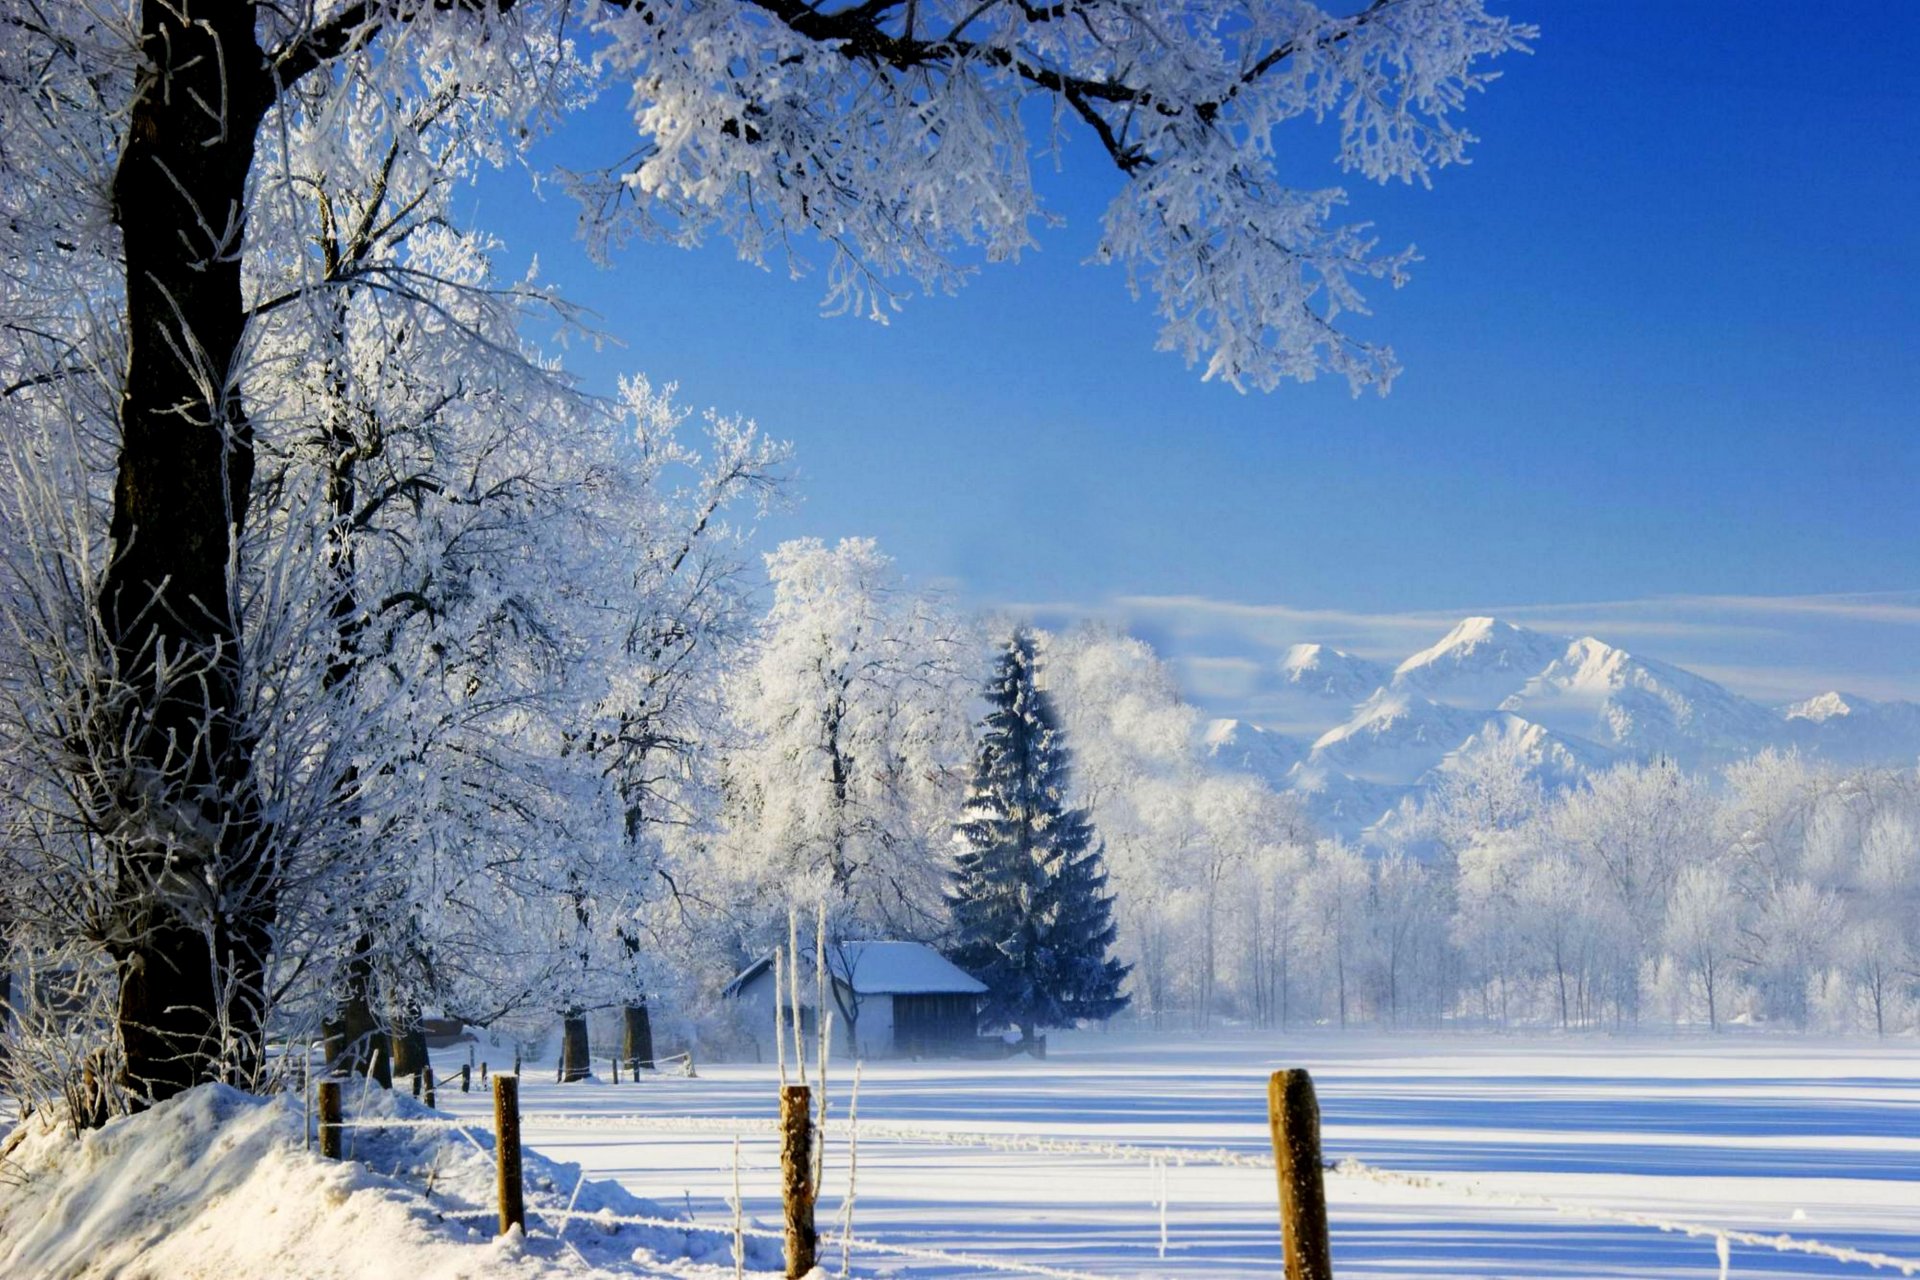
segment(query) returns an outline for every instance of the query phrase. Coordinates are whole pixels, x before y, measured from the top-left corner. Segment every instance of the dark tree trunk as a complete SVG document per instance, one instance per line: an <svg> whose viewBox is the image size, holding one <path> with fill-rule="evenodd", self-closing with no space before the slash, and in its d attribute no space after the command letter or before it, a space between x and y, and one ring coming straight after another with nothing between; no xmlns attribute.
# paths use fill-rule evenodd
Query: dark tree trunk
<svg viewBox="0 0 1920 1280"><path fill-rule="evenodd" d="M623 1031L621 1057L630 1070L652 1069L654 1065L654 1051L649 1009L643 997L623 1009Z"/></svg>
<svg viewBox="0 0 1920 1280"><path fill-rule="evenodd" d="M115 958L120 984L118 1023L125 1057L124 1082L138 1102L163 1099L207 1078L245 1078L259 1060L265 968L277 888L250 768L251 747L242 724L239 625L229 594L228 567L250 496L254 442L234 377L244 324L241 267L244 201L257 128L273 97L256 34L254 5L238 0L145 0L141 10L142 68L113 185L113 208L125 251L128 355L107 566L99 606L116 664L110 698L91 729L101 772L90 782L118 888Z"/></svg>
<svg viewBox="0 0 1920 1280"><path fill-rule="evenodd" d="M396 1020L392 1030L393 1074L397 1077L413 1077L417 1079L429 1064L429 1053L418 1009L409 1009L402 1017Z"/></svg>
<svg viewBox="0 0 1920 1280"><path fill-rule="evenodd" d="M392 1088L393 1066L388 1037L375 1014L372 999L372 938L363 935L356 943L356 952L346 966L345 977L347 990L334 1018L327 1023L325 1052L329 1071L357 1077L366 1075L371 1067L373 1077L382 1087Z"/></svg>
<svg viewBox="0 0 1920 1280"><path fill-rule="evenodd" d="M571 1010L564 1016L560 1065L560 1081L573 1082L588 1079L591 1073L590 1049L587 1024L584 1014L578 1010Z"/></svg>

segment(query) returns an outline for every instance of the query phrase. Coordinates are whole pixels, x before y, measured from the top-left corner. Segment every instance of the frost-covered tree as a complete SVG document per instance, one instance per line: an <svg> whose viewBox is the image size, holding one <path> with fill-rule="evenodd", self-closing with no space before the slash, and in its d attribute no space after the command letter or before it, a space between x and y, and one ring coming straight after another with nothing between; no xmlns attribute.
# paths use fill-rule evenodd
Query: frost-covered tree
<svg viewBox="0 0 1920 1280"><path fill-rule="evenodd" d="M1034 641L1023 629L1013 632L985 692L989 709L983 725L973 778L958 825L949 902L953 918L953 959L988 987L981 1017L987 1024L1017 1027L1031 1046L1044 1029L1106 1019L1128 1004L1120 988L1128 969L1110 954L1116 934L1101 847L1087 811L1070 803L1071 755L1050 698L1038 684Z"/></svg>
<svg viewBox="0 0 1920 1280"><path fill-rule="evenodd" d="M1692 865L1681 870L1668 906L1665 930L1666 946L1688 976L1700 984L1710 1029L1718 1030L1734 955L1738 954L1742 905L1725 873L1713 865Z"/></svg>
<svg viewBox="0 0 1920 1280"><path fill-rule="evenodd" d="M1171 672L1147 644L1102 627L1037 637L1045 658L1043 674L1068 738L1075 743L1076 790L1102 837L1114 886L1120 929L1119 947L1132 972L1133 1007L1159 1022L1178 1002L1177 989L1187 976L1180 962L1190 954L1184 943L1198 914L1192 855L1201 833L1189 802L1199 769L1194 747L1199 718L1181 697Z"/></svg>
<svg viewBox="0 0 1920 1280"><path fill-rule="evenodd" d="M1627 764L1615 767L1569 795L1553 814L1551 841L1568 856L1598 898L1593 915L1610 920L1607 951L1615 960L1607 977L1622 1014L1630 1021L1638 1019L1643 967L1655 958L1669 900L1682 869L1702 860L1712 841L1713 804L1704 782L1685 773L1668 759L1645 765Z"/></svg>
<svg viewBox="0 0 1920 1280"><path fill-rule="evenodd" d="M1061 6L890 3L829 6L729 0L593 5L497 0L342 0L293 6L257 0L118 0L82 5L0 2L5 263L7 338L0 377L15 410L55 425L66 407L87 408L80 462L49 473L85 523L86 570L60 585L85 588L79 717L66 724L69 865L91 864L108 886L120 1038L135 1093L152 1098L258 1063L273 959L284 947L291 844L315 848L313 824L285 804L263 691L242 578L264 563L256 483L271 422L257 376L274 312L308 304L338 317L337 296L378 276L402 291L433 280L355 252L414 211L335 205L336 253L303 274L297 291L267 287L267 263L297 261L314 195L375 136L418 133L449 112L477 126L469 159L500 163L605 86L631 99L639 140L610 168L573 175L591 242L603 249L638 231L688 242L716 228L754 258L811 230L830 248L829 297L855 311L884 313L897 280L950 288L979 257L1012 258L1046 217L1028 180L1032 162L1086 136L1120 185L1097 252L1157 296L1165 344L1234 383L1264 387L1325 371L1383 387L1395 371L1391 353L1340 328L1368 280L1400 281L1411 258L1338 221L1339 190L1282 174L1275 133L1290 122L1331 121L1340 166L1371 180L1424 181L1465 154L1459 112L1497 54L1520 47L1531 31L1487 14L1478 0L1383 0L1343 13L1292 0L1238 0L1224 11L1094 0ZM298 176L280 145L305 133L322 165ZM337 779L306 788L312 797L338 795ZM327 599L318 575L297 589Z"/></svg>
<svg viewBox="0 0 1920 1280"><path fill-rule="evenodd" d="M1367 864L1360 852L1345 842L1335 839L1318 841L1299 887L1299 909L1311 952L1340 1026L1346 1027L1355 1010L1354 987L1366 932L1370 879Z"/></svg>
<svg viewBox="0 0 1920 1280"><path fill-rule="evenodd" d="M1523 976L1521 965L1522 942L1517 922L1521 881L1531 860L1537 856L1538 824L1527 824L1476 836L1461 850L1456 859L1451 938L1463 965L1463 976L1479 997L1481 1015L1491 1022L1505 1024L1512 1015L1512 1000Z"/></svg>
<svg viewBox="0 0 1920 1280"><path fill-rule="evenodd" d="M1587 1020L1590 1004L1615 993L1600 990L1601 981L1614 972L1605 965L1623 928L1615 905L1597 894L1590 873L1570 855L1555 848L1540 849L1527 866L1518 887L1514 924L1530 954L1531 967L1548 982L1551 1001L1562 1029Z"/></svg>
<svg viewBox="0 0 1920 1280"><path fill-rule="evenodd" d="M1876 1034L1882 1034L1913 1010L1915 992L1920 990L1920 802L1919 789L1909 784L1888 797L1888 804L1868 823L1859 853L1859 923L1852 926L1843 954L1849 976L1871 1016Z"/></svg>
<svg viewBox="0 0 1920 1280"><path fill-rule="evenodd" d="M1372 883L1367 916L1376 1011L1391 1025L1416 1012L1431 1011L1436 1015L1446 999L1446 894L1443 888L1444 877L1403 852L1394 851L1375 861L1371 868Z"/></svg>
<svg viewBox="0 0 1920 1280"><path fill-rule="evenodd" d="M1309 857L1306 846L1295 841L1264 845L1246 870L1242 899L1245 945L1248 958L1246 994L1258 1026L1286 1028L1291 1014L1299 980L1298 970L1301 957L1300 924L1297 891Z"/></svg>
<svg viewBox="0 0 1920 1280"><path fill-rule="evenodd" d="M1279 796L1264 781L1245 774L1216 774L1200 779L1189 795L1197 830L1190 856L1200 902L1200 934L1196 963L1195 1022L1203 1029L1211 1024L1222 962L1220 941L1231 895L1246 870L1268 844L1300 833L1292 798Z"/></svg>
<svg viewBox="0 0 1920 1280"><path fill-rule="evenodd" d="M1043 652L1042 675L1075 749L1077 789L1101 834L1115 891L1120 953L1131 967L1135 1009L1158 1023L1177 1008L1202 1023L1225 1004L1228 991L1247 1006L1237 1011L1252 1017L1272 1016L1285 993L1276 991L1278 967L1292 962L1298 938L1288 909L1294 886L1275 874L1292 860L1278 851L1312 841L1307 821L1295 796L1276 792L1267 781L1226 768L1206 751L1201 720L1181 696L1170 669L1148 645L1098 625L1037 637Z"/></svg>
<svg viewBox="0 0 1920 1280"><path fill-rule="evenodd" d="M969 627L933 596L909 590L871 539L847 539L834 546L807 538L785 543L765 558L774 596L749 661L729 677L726 689L733 738L725 760L725 831L717 846L738 898L781 932L790 902L827 901L835 937L937 937L946 924L942 899L945 836L965 778L976 642Z"/></svg>

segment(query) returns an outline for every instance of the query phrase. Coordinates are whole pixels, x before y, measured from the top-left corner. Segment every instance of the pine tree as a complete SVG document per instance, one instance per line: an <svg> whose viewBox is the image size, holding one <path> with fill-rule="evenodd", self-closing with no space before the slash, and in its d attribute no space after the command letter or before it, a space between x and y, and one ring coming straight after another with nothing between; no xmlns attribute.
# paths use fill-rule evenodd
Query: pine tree
<svg viewBox="0 0 1920 1280"><path fill-rule="evenodd" d="M1116 935L1101 848L1086 810L1067 805L1071 756L1050 698L1036 685L1034 644L1029 633L1015 631L985 692L989 703L975 774L956 833L959 846L949 896L957 937L953 960L988 986L983 1021L1018 1027L1030 1045L1041 1029L1107 1018L1128 1004L1119 988L1128 968L1108 954Z"/></svg>

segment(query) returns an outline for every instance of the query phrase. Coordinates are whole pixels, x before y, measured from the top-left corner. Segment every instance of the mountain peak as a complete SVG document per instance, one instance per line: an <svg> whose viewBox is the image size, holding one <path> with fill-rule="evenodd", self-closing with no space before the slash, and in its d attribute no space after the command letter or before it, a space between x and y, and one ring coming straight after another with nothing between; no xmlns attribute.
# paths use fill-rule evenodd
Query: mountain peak
<svg viewBox="0 0 1920 1280"><path fill-rule="evenodd" d="M1788 745L1833 763L1911 763L1920 753L1920 703L1878 701L1834 690L1783 708L1762 707L1704 676L1588 636L1551 635L1483 614L1458 620L1438 641L1390 669L1324 644L1293 644L1270 670L1282 680L1253 722L1216 720L1205 732L1206 750L1224 765L1262 775L1303 797L1315 820L1348 835L1448 773L1477 766L1486 755L1513 759L1551 789L1624 760L1670 757L1693 769Z"/></svg>
<svg viewBox="0 0 1920 1280"><path fill-rule="evenodd" d="M1525 628L1488 616L1473 616L1461 620L1439 642L1407 658L1396 670L1396 675L1406 674L1437 663L1471 654L1491 646L1503 646L1511 640L1536 634Z"/></svg>
<svg viewBox="0 0 1920 1280"><path fill-rule="evenodd" d="M1486 709L1495 706L1565 652L1566 641L1491 617L1475 616L1460 621L1439 642L1407 658L1395 671L1391 682L1394 689L1408 690L1445 705Z"/></svg>
<svg viewBox="0 0 1920 1280"><path fill-rule="evenodd" d="M1571 673L1569 679L1582 680L1607 679L1635 660L1627 651L1587 635L1571 642L1555 665Z"/></svg>
<svg viewBox="0 0 1920 1280"><path fill-rule="evenodd" d="M1386 679L1386 670L1378 664L1331 646L1317 643L1292 644L1281 660L1279 669L1287 685L1305 692L1337 699L1350 705L1380 685Z"/></svg>
<svg viewBox="0 0 1920 1280"><path fill-rule="evenodd" d="M1224 718L1211 720L1206 726L1202 738L1202 745L1207 755L1229 768L1266 778L1276 786L1284 788L1287 772L1301 759L1305 749L1302 741L1240 719Z"/></svg>
<svg viewBox="0 0 1920 1280"><path fill-rule="evenodd" d="M1789 706L1783 712L1788 720L1804 720L1820 723L1855 715L1873 705L1868 700L1835 690L1823 693Z"/></svg>

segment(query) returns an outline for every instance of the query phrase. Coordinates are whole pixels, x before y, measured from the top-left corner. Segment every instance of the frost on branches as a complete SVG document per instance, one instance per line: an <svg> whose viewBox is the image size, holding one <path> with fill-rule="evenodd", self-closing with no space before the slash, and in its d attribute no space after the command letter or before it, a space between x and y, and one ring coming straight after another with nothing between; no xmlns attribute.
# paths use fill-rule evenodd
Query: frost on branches
<svg viewBox="0 0 1920 1280"><path fill-rule="evenodd" d="M1290 0L1199 6L1095 0L1041 6L904 1L816 7L787 0L257 2L246 0L0 0L0 439L5 445L0 740L7 748L4 927L12 943L80 985L102 1056L91 1068L137 1106L207 1079L257 1080L275 1019L362 1025L430 1001L502 1018L540 991L570 1009L649 984L650 905L678 895L673 857L716 808L693 760L716 740L712 671L742 629L726 511L764 496L780 460L757 436L716 421L698 460L659 431L651 408L593 402L525 334L579 319L560 297L494 270L495 241L458 220L450 192L481 167L507 164L603 90L629 99L640 143L626 162L574 177L589 241L605 250L636 231L687 241L717 230L755 260L811 232L828 246L830 304L885 315L900 283L948 289L984 259L1013 258L1047 218L1030 185L1031 163L1090 139L1120 181L1097 253L1158 299L1163 343L1233 384L1262 387L1327 371L1384 388L1393 357L1341 328L1365 281L1399 281L1409 257L1336 220L1339 191L1282 180L1274 140L1287 121L1329 121L1346 171L1418 182L1464 155L1460 106L1531 33L1467 0L1382 0L1341 13ZM893 833L929 829L919 809L874 823L866 866L903 865ZM894 910L928 900L927 886L854 873ZM902 720L889 741L932 731Z"/></svg>
<svg viewBox="0 0 1920 1280"><path fill-rule="evenodd" d="M751 659L725 683L734 738L725 763L726 810L718 850L732 899L745 905L772 942L783 937L788 906L794 901L827 903L832 941L872 937L930 939L943 930L939 860L964 774L976 645L970 629L935 598L906 589L871 539L846 539L831 548L815 538L787 542L765 558L774 596Z"/></svg>
<svg viewBox="0 0 1920 1280"><path fill-rule="evenodd" d="M378 8L282 30L283 15L245 6L121 8L4 4L5 242L0 577L0 737L13 761L0 811L0 918L13 963L38 976L17 991L10 1086L33 1098L120 1083L112 1104L140 1105L208 1077L259 1083L267 1035L305 1044L325 1026L336 1063L375 1065L429 1006L485 1023L637 998L666 979L654 922L676 836L709 808L694 757L711 747L715 674L747 625L740 527L778 486L786 449L730 418L689 427L669 395L636 378L611 403L583 394L523 333L572 316L560 299L495 272L491 237L454 226L453 187L570 94L578 69L549 28L513 28L489 13L452 11L406 27L408 60L377 56ZM245 132L250 162L171 168L168 202L116 193L160 159L123 147L112 121L178 109L182 138ZM127 285L112 220L135 207L143 219L185 223L167 247L125 245L126 257L219 255L221 269L157 310ZM229 98L182 87L208 67L208 39L245 67L247 39L272 45L274 74ZM130 326L160 350L129 359Z"/></svg>
<svg viewBox="0 0 1920 1280"><path fill-rule="evenodd" d="M1033 637L1019 630L1009 640L987 689L988 704L974 777L956 833L956 852L949 895L955 940L952 958L989 988L980 1013L984 1024L1017 1027L1026 1044L1035 1044L1040 1030L1110 1017L1129 1003L1120 989L1128 968L1109 954L1116 938L1101 851L1086 810L1069 806L1070 754L1050 697L1037 685Z"/></svg>
<svg viewBox="0 0 1920 1280"><path fill-rule="evenodd" d="M1472 138L1457 121L1468 94L1494 78L1485 63L1531 39L1532 29L1487 14L1480 0L1379 0L1341 12L1298 0L997 2L894 0L815 6L796 0L653 0L601 10L602 63L630 77L640 150L621 167L575 177L593 242L606 247L635 232L691 240L717 228L755 262L810 230L829 246L828 307L884 318L898 282L951 290L967 275L970 257L1009 260L1031 245L1033 225L1050 220L1032 188L1032 165L1090 141L1119 180L1094 257L1124 269L1131 289L1153 294L1161 322L1159 344L1236 386L1265 388L1325 371L1383 390L1397 370L1391 351L1343 331L1340 316L1364 310L1363 281L1403 282L1412 250L1383 251L1366 225L1339 222L1345 192L1320 182L1302 186L1281 171L1274 138L1289 121L1332 122L1339 168L1372 181L1429 182L1434 170L1462 160Z"/></svg>

